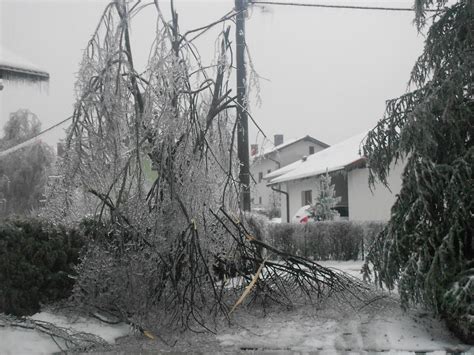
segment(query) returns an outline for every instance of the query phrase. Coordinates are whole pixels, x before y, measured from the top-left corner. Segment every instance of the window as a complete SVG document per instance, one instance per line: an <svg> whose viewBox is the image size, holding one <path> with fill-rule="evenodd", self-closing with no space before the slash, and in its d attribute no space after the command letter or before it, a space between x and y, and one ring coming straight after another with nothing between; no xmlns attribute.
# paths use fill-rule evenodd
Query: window
<svg viewBox="0 0 474 355"><path fill-rule="evenodd" d="M262 197L259 197L259 203L261 206L262 202Z"/></svg>
<svg viewBox="0 0 474 355"><path fill-rule="evenodd" d="M315 151L314 146L309 146L309 155L315 154L314 153Z"/></svg>
<svg viewBox="0 0 474 355"><path fill-rule="evenodd" d="M259 172L258 175L258 181L259 183L262 182L263 178L263 172Z"/></svg>
<svg viewBox="0 0 474 355"><path fill-rule="evenodd" d="M348 207L342 206L338 207L333 208L340 213L340 217L344 217L348 218L349 216L349 214Z"/></svg>
<svg viewBox="0 0 474 355"><path fill-rule="evenodd" d="M312 190L305 190L307 191L302 191L302 206L303 206L307 205L312 204Z"/></svg>

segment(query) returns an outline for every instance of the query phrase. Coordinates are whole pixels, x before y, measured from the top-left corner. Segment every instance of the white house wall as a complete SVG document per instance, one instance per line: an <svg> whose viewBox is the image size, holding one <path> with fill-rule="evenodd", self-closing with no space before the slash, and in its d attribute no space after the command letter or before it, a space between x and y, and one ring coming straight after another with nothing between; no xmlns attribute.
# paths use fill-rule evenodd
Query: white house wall
<svg viewBox="0 0 474 355"><path fill-rule="evenodd" d="M369 172L367 168L356 169L348 172L348 189L349 211L349 219L361 221L368 220L388 220L390 217L390 210L396 198L396 194L400 192L402 181L401 177L403 170L404 164L400 163L396 165L392 165L388 179L390 190L386 188L383 184L377 183L371 192L368 183Z"/></svg>
<svg viewBox="0 0 474 355"><path fill-rule="evenodd" d="M269 209L275 199L279 201L281 200L281 205L285 204L285 197L278 193L274 192L271 188L266 186L267 181L263 180L259 183L259 173L263 173L263 176L267 175L269 171L272 172L281 167L285 166L298 160L305 156L309 156L309 147L313 145L315 153L325 148L309 141L303 140L285 147L282 151L273 153L269 156L273 159L265 158L254 161L251 165L250 170L256 182L255 184L251 179L251 188L252 208L260 208Z"/></svg>
<svg viewBox="0 0 474 355"><path fill-rule="evenodd" d="M313 177L298 180L294 180L280 185L285 186L284 190L289 192L290 208L290 219L294 216L299 209L303 207L302 192L310 190L312 191L313 204L317 195L320 183L318 177ZM348 193L347 188L343 174L338 174L332 177L332 182L335 186L336 196L342 197L339 205L340 206L347 207L347 197ZM283 220L285 220L286 213L286 209L284 197L282 195L281 212Z"/></svg>
<svg viewBox="0 0 474 355"><path fill-rule="evenodd" d="M302 191L312 190L313 198L314 199L316 190L319 184L317 177L313 177L305 179L292 181L285 184L287 187L289 193L290 215L290 220L302 206ZM286 207L285 210L285 215L281 214L284 219L286 215ZM284 201L282 198L282 206L284 205Z"/></svg>
<svg viewBox="0 0 474 355"><path fill-rule="evenodd" d="M372 192L368 185L368 168L355 169L347 172L347 199L349 220L366 221L388 220L390 217L390 211L395 199L401 188L401 175L403 171L404 164L398 164L392 167L388 179L391 191L381 184L376 184ZM302 207L302 191L312 190L312 197L315 198L319 184L317 176L309 178L291 181L281 184L281 189L289 193L289 199L290 219L295 215L298 209ZM286 221L286 198L283 194L281 197L281 214L283 221ZM345 189L337 189L338 185L336 185L336 195L341 196L345 195ZM341 201L341 205L346 205L346 201ZM333 177L333 182L336 182Z"/></svg>
<svg viewBox="0 0 474 355"><path fill-rule="evenodd" d="M270 203L272 196L273 191L268 187L266 185L267 181L263 179L259 183L259 172L264 176L270 171L275 171L279 166L274 162L268 159L262 159L252 165L250 170L252 175L256 182L251 179L251 190L252 208L269 208Z"/></svg>

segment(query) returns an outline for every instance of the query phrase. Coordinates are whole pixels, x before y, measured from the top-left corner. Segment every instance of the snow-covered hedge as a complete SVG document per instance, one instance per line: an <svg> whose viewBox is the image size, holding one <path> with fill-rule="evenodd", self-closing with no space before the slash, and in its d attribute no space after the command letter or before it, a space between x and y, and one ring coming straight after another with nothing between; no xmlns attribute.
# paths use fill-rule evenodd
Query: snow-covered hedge
<svg viewBox="0 0 474 355"><path fill-rule="evenodd" d="M367 249L378 233L382 230L384 223L380 222L325 221L303 224L284 223L280 224L270 224L268 231L268 241L276 247L289 253L294 253L308 257L317 260L355 260L363 257Z"/></svg>
<svg viewBox="0 0 474 355"><path fill-rule="evenodd" d="M70 295L74 281L70 276L73 272L73 266L78 260L80 250L83 244L83 239L78 231L49 223L38 219L31 219L13 218L0 221L0 312L20 316L34 314L40 309L40 305L64 298Z"/></svg>

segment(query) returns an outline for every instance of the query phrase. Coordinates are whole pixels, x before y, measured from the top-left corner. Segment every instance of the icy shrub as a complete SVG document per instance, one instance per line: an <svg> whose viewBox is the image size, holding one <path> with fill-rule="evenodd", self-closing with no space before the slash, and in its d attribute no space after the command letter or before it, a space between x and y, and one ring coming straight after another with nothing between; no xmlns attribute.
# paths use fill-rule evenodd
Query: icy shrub
<svg viewBox="0 0 474 355"><path fill-rule="evenodd" d="M0 312L19 316L32 314L40 310L40 305L58 300L69 296L75 280L70 277L73 272L73 265L78 261L79 253L83 244L83 239L78 231L37 219L27 219L14 218L0 221Z"/></svg>
<svg viewBox="0 0 474 355"><path fill-rule="evenodd" d="M318 219L323 221L332 220L339 216L339 212L335 208L337 204L341 201L341 197L336 197L335 185L331 183L332 179L327 170L326 174L321 176L318 180L319 184L317 191L317 195L314 203L312 207L314 215L316 215Z"/></svg>
<svg viewBox="0 0 474 355"><path fill-rule="evenodd" d="M119 310L126 313L135 312L139 309L143 310L150 306L147 302L153 299L151 295L152 291L158 289L163 279L158 267L159 262L157 254L153 256L143 249L143 243L139 242L140 237L135 233L129 232L113 223L107 222L102 222L92 219L86 219L81 222L81 229L87 241L87 247L82 256L79 265L75 268L78 274L74 288L73 298L78 304L95 306L101 309L115 311Z"/></svg>
<svg viewBox="0 0 474 355"><path fill-rule="evenodd" d="M268 227L268 241L276 248L289 254L300 254L298 251L298 244L297 242L298 236L302 236L304 226L302 225L290 223L281 223L279 224L270 224Z"/></svg>
<svg viewBox="0 0 474 355"><path fill-rule="evenodd" d="M384 223L380 222L363 222L363 223L347 221L322 221L303 225L286 223L269 225L268 236L268 240L276 247L288 253L293 253L308 257L317 260L355 260L362 257L364 245L368 245L383 227Z"/></svg>
<svg viewBox="0 0 474 355"><path fill-rule="evenodd" d="M75 285L72 299L77 304L98 309L125 321L141 324L158 314L162 324L175 325L181 321L187 324L190 320L181 318L182 308L191 303L203 308L213 291L209 283L211 279L218 279L218 274L212 273L216 254L230 264L233 256L236 262L240 260L234 255L224 255L219 243L225 243L222 230L216 225L211 226L206 237L215 239L215 250L199 250L200 260L196 260L195 255L189 255L184 252L189 248L200 248L195 242L199 239L183 232L182 238L175 238L174 235L156 234L146 230L138 231L119 226L116 222L87 220L80 225L87 240L87 246L76 269L78 274ZM190 284L190 277L197 277L202 283L198 297L191 293ZM181 288L186 298L178 299L175 295ZM185 251L176 254L178 247ZM196 226L203 224L197 219Z"/></svg>
<svg viewBox="0 0 474 355"><path fill-rule="evenodd" d="M319 260L355 260L358 258L363 238L363 229L358 225L348 221L324 221L326 222L309 223L305 226L305 230L307 249L307 256Z"/></svg>

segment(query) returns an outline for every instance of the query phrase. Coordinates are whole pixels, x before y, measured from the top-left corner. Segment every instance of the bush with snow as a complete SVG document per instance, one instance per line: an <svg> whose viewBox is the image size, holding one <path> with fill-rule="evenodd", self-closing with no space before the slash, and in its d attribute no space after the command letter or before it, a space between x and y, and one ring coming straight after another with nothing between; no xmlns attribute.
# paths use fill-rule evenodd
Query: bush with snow
<svg viewBox="0 0 474 355"><path fill-rule="evenodd" d="M315 260L355 260L363 256L364 251L373 240L375 236L383 227L384 222L363 222L341 221L322 221L318 222L304 224L271 224L268 228L268 237L270 242L276 247L289 253L295 253L312 258Z"/></svg>
<svg viewBox="0 0 474 355"><path fill-rule="evenodd" d="M78 261L80 251L83 245L83 238L76 229L70 229L38 219L28 219L13 218L0 221L0 312L20 316L33 314L40 309L40 305L58 300L70 296L74 281L71 276L74 272L73 267Z"/></svg>

